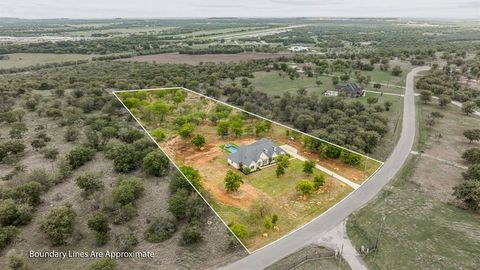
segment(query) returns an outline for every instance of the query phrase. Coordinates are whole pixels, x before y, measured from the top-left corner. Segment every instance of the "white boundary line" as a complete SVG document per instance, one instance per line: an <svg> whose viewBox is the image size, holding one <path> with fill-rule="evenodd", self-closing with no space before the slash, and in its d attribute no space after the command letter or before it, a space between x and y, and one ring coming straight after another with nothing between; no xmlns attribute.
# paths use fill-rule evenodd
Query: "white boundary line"
<svg viewBox="0 0 480 270"><path fill-rule="evenodd" d="M205 202L210 208L226 227L237 240L249 254L253 253L249 251L249 250L243 243L233 232L230 228L215 210L210 204L204 197L201 193L191 182L184 174L170 156L167 154L165 152L151 135L141 123L131 112L125 105L121 99L117 96L116 91L113 91L114 96L117 98L128 112L141 127L144 131L157 146L165 155L170 161L174 166L187 181Z"/></svg>
<svg viewBox="0 0 480 270"><path fill-rule="evenodd" d="M270 122L295 131L312 138L335 146L340 148L357 154L369 159L383 164L384 162L375 159L355 151L336 144L332 143L296 129L285 125L281 123L271 120L259 115L249 112L245 110L224 102L194 91L183 87L172 87L168 88L156 88L150 89L128 90L114 91L115 93L130 92L138 92L153 91L164 90L181 89L203 97L213 101L241 111L254 116Z"/></svg>
<svg viewBox="0 0 480 270"><path fill-rule="evenodd" d="M328 212L358 190L383 166L384 162L380 161L344 147L337 145L303 132L255 114L221 101L215 99L202 94L183 87L170 87L168 88L156 88L150 89L128 90L122 90L112 91L115 97L120 101L123 106L147 134L152 139L162 152L164 152L167 157L174 166L190 184L215 214L222 222L232 234L240 243L249 254L253 253L269 246L301 229ZM197 189L193 185L176 164L164 151L157 142L140 122L125 105L116 93L133 92L160 91L158 90L172 90L174 89L181 89L193 93L222 104L260 118L288 129L293 130L302 134L329 144L334 145L340 148L360 155L366 158L380 163L380 166L366 179L363 182L358 189L355 189L346 196L318 216L308 222L277 239L253 251L250 251L237 236L236 236L223 219Z"/></svg>

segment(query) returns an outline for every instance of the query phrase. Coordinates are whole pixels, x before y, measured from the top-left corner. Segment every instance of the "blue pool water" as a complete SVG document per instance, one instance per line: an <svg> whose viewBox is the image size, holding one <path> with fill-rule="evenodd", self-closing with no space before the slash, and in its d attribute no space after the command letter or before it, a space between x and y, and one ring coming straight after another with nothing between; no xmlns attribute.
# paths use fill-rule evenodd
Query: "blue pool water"
<svg viewBox="0 0 480 270"><path fill-rule="evenodd" d="M235 146L231 144L228 144L224 146L225 151L226 150L230 153L234 153L238 151L238 148Z"/></svg>

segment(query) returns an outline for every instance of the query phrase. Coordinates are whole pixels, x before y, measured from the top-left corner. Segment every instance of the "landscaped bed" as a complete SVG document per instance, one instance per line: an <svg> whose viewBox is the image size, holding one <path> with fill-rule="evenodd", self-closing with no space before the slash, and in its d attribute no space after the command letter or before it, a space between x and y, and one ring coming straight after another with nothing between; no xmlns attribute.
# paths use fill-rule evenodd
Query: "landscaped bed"
<svg viewBox="0 0 480 270"><path fill-rule="evenodd" d="M124 104L159 144L163 151L170 157L246 247L250 251L256 250L307 223L334 205L350 193L379 167L381 163L359 154L311 137L296 131L228 106L185 89L156 90L119 92L117 94ZM289 156L284 148L288 145L288 149L294 149L299 156ZM334 178L335 173L351 181Z"/></svg>

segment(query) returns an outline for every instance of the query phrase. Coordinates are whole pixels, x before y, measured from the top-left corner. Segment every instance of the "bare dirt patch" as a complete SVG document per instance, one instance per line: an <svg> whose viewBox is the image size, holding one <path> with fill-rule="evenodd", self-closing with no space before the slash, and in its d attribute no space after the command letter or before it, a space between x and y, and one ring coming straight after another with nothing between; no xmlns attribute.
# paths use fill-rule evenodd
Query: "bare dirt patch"
<svg viewBox="0 0 480 270"><path fill-rule="evenodd" d="M228 54L209 54L193 55L174 53L165 53L163 54L147 55L141 56L137 56L130 58L122 59L121 61L153 62L160 64L181 64L198 65L202 63L212 62L215 63L223 63L236 62L250 60L267 59L278 58L284 56L288 57L294 55L292 54L261 53L250 53Z"/></svg>

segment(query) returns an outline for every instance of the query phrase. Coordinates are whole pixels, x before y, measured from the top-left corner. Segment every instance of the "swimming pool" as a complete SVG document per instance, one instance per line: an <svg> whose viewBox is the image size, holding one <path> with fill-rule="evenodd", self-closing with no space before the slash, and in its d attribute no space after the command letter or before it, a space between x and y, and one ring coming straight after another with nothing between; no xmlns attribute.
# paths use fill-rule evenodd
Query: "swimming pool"
<svg viewBox="0 0 480 270"><path fill-rule="evenodd" d="M230 153L234 153L238 151L238 147L237 147L234 145L230 144L226 144L224 147L224 149L228 151Z"/></svg>

